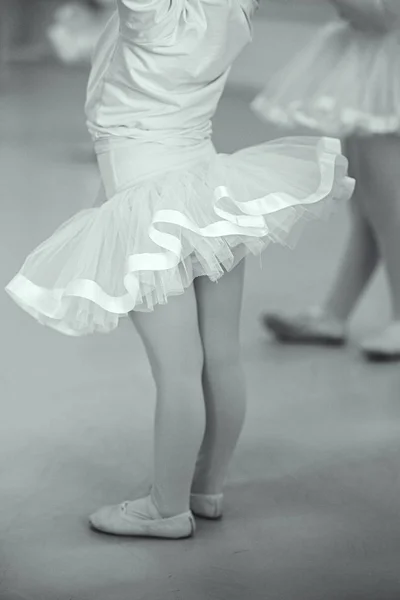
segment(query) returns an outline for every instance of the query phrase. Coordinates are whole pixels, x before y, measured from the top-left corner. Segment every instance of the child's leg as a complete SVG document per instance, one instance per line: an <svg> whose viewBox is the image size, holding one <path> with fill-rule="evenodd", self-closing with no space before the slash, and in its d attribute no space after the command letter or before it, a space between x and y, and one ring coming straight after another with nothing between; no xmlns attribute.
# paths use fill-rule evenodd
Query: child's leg
<svg viewBox="0 0 400 600"><path fill-rule="evenodd" d="M245 378L240 356L240 334L239 330L245 267L244 259L231 272L225 273L217 283L213 283L206 276L195 279L195 289L198 307L199 326L204 352L203 386L206 409L206 429L197 464L191 492L198 494L220 494L227 474L227 469L244 423L246 405Z"/></svg>
<svg viewBox="0 0 400 600"><path fill-rule="evenodd" d="M359 154L359 142L355 139L350 139L347 146L347 156L349 160L351 174L356 180L356 188L350 204L351 212L351 228L348 242L342 260L341 264L330 292L324 305L327 313L342 321L346 321L349 317L369 282L371 277L375 270L379 260L379 251L376 236L370 225L365 205L371 201L371 192L368 175L363 169Z"/></svg>
<svg viewBox="0 0 400 600"><path fill-rule="evenodd" d="M151 313L132 312L130 316L145 346L150 362L157 389L157 401L155 419L154 456L154 483L152 491L152 498L162 516L167 517L179 514L189 510L190 491L196 460L204 433L205 421L204 401L201 378L203 366L203 352L198 326L197 308L193 285L180 296L170 297L166 305L159 306Z"/></svg>
<svg viewBox="0 0 400 600"><path fill-rule="evenodd" d="M370 226L361 210L359 194L351 200L351 225L350 236L343 255L340 266L324 306L326 312L341 321L347 321L358 302L376 268L379 259L379 255L376 240Z"/></svg>
<svg viewBox="0 0 400 600"><path fill-rule="evenodd" d="M393 312L393 320L385 329L367 338L362 345L362 349L366 357L372 360L400 360L400 354L400 220L400 177L399 173L400 155L400 137L390 136L378 136L365 142L363 146L363 158L365 162L365 170L370 174L371 184L374 195L369 197L365 208L372 226L378 239L381 253L387 273Z"/></svg>
<svg viewBox="0 0 400 600"><path fill-rule="evenodd" d="M396 321L400 321L400 173L399 169L400 161L400 137L392 136L379 136L365 142L363 146L363 157L365 161L365 171L369 173L373 193L365 199L365 209L379 242L380 249L387 272L393 308L393 316Z"/></svg>

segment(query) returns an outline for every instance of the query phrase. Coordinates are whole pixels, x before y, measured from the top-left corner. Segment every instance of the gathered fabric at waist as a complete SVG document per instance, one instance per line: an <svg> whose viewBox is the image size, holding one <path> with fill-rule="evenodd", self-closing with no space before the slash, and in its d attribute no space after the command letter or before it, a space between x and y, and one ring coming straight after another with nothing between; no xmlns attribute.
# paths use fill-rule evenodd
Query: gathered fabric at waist
<svg viewBox="0 0 400 600"><path fill-rule="evenodd" d="M154 142L144 142L126 138L107 137L95 141L95 152L105 192L108 199L117 193L143 182L169 172L187 168L212 158L217 154L211 139L206 139L196 143L184 144L166 144Z"/></svg>

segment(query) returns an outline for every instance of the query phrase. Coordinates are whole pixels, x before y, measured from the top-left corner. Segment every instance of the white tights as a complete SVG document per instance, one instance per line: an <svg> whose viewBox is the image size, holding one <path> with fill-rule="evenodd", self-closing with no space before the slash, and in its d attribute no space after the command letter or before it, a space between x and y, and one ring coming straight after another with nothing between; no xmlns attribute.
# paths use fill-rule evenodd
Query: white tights
<svg viewBox="0 0 400 600"><path fill-rule="evenodd" d="M157 395L154 436L154 468L152 497L161 515L165 517L176 515L188 510L191 491L195 493L217 494L222 492L229 464L244 422L246 402L244 374L240 358L239 327L244 277L245 261L243 259L231 272L225 273L217 283L213 283L206 277L196 278L193 285L181 295L169 299L168 304L156 307L153 313L132 312L130 316L145 346L156 385Z"/></svg>

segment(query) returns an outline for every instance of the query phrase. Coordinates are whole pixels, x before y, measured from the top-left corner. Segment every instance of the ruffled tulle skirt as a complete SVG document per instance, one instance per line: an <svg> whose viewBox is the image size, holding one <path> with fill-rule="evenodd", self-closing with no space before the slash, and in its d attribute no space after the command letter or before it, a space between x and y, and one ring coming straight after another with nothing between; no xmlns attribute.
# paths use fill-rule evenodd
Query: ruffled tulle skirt
<svg viewBox="0 0 400 600"><path fill-rule="evenodd" d="M257 255L271 242L293 246L304 223L311 218L325 218L339 202L351 196L355 182L347 176L347 159L341 155L340 142L334 139L305 137L279 140L242 150L231 155L217 154L212 146L188 162L188 152L175 156L168 151L169 169L152 169L152 173L135 179L135 161L128 148L119 148L123 161L115 161L115 152L103 154L99 163L106 191L94 207L77 213L28 256L20 271L5 288L16 303L41 323L68 335L82 335L98 332L109 332L117 327L119 318L133 311L152 311L156 305L166 303L170 296L183 293L196 276L206 276L215 282L249 253Z"/></svg>
<svg viewBox="0 0 400 600"><path fill-rule="evenodd" d="M361 135L400 133L400 34L398 30L384 34L356 31L347 23L336 22L323 28L307 47L302 51L276 75L271 78L266 87L253 101L252 108L263 119L285 127L303 126L321 131L326 135L342 137L354 134Z"/></svg>

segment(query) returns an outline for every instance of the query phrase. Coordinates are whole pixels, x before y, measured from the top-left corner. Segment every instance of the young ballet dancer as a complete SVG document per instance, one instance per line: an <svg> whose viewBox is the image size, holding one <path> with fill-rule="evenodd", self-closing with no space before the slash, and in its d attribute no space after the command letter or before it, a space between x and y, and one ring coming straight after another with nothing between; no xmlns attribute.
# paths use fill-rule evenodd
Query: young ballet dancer
<svg viewBox="0 0 400 600"><path fill-rule="evenodd" d="M157 391L154 438L154 471L151 492L147 496L97 510L90 518L91 525L99 531L121 535L152 536L176 539L191 536L196 528L193 515L214 519L222 516L223 488L230 460L243 425L246 400L244 376L240 355L239 325L246 254L259 254L271 241L289 245L299 225L311 216L322 216L340 200L351 197L354 181L347 176L347 159L342 156L338 139L302 137L278 140L244 149L230 155L217 153L211 140L211 123L232 63L252 37L251 20L256 4L248 0L120 0L97 46L88 86L86 110L88 126L93 138L104 189L94 207L77 213L31 254L6 289L15 302L40 322L63 333L77 336L114 330L122 316L129 315L141 337L149 359Z"/></svg>
<svg viewBox="0 0 400 600"><path fill-rule="evenodd" d="M365 339L361 345L362 355L371 360L400 360L400 354L400 54L400 0L331 0L342 19L325 27L297 57L272 79L253 103L253 108L265 119L286 126L301 125L346 139L346 152L352 174L358 183L351 204L352 228L342 263L331 290L323 305L293 315L276 313L266 314L263 320L267 328L282 342L343 345L348 338L347 323L381 259L387 273L393 312L392 320L384 329Z"/></svg>

